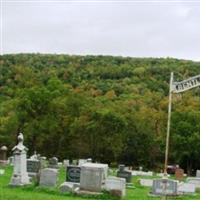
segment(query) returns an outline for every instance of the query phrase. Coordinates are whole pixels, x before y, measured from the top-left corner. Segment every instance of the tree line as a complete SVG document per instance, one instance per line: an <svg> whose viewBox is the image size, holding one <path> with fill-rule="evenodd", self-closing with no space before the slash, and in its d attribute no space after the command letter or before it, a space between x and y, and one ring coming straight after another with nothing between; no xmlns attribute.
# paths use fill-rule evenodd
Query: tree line
<svg viewBox="0 0 200 200"><path fill-rule="evenodd" d="M48 157L55 156L61 159L67 158L71 159L91 157L95 161L104 162L114 165L118 163L124 163L135 167L142 166L147 169L159 170L163 167L166 131L169 84L170 71L174 72L176 81L180 81L193 76L200 74L200 62L196 62L169 58L143 58L100 56L83 56L40 54L9 54L0 56L0 145L7 145L10 149L16 144L16 135L21 131L25 136L25 143L29 150L29 155L35 151ZM178 164L189 172L200 167L200 89L196 88L183 94L174 95L173 104L170 145L170 164Z"/></svg>

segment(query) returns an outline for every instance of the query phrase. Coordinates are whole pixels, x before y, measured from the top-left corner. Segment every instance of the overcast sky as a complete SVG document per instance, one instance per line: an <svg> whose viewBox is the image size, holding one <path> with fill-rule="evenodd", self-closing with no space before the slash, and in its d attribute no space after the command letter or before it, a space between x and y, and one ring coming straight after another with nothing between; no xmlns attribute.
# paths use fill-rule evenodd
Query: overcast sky
<svg viewBox="0 0 200 200"><path fill-rule="evenodd" d="M123 56L144 57L173 57L200 61L200 0L192 3L178 3L162 1L154 3L143 3L123 1L116 0L112 2L99 1L91 2L55 2L38 2L33 2L29 0L22 2L15 0L11 1L7 0L3 0L2 14L3 30L3 53L34 53L38 52L43 53L87 54L119 55Z"/></svg>

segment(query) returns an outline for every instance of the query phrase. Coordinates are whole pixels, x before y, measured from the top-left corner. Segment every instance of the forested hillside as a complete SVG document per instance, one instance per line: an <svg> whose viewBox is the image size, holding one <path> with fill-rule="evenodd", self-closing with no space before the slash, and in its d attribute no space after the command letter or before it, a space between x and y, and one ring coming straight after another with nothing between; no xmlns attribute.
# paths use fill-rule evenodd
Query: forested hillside
<svg viewBox="0 0 200 200"><path fill-rule="evenodd" d="M147 168L159 169L162 165L164 158L165 139L166 131L169 82L170 71L174 72L176 81L178 81L200 74L200 62L172 59L138 58L103 56L80 56L58 55L26 54L18 54L16 55L4 55L0 57L0 145L6 145L11 149L16 142L16 136L19 131L24 133L26 146L28 146L30 155L34 150L45 156L57 156L61 159L66 158L85 158L90 157L97 161L112 163L122 162L136 167L141 165ZM181 95L174 95L173 102L170 151L170 164L178 163L185 168L200 168L200 89L196 88Z"/></svg>

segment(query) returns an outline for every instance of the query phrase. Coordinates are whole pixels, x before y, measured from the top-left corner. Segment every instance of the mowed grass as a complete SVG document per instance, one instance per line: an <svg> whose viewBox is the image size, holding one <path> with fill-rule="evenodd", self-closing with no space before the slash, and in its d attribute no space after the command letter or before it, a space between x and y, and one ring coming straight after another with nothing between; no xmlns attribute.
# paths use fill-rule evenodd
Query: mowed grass
<svg viewBox="0 0 200 200"><path fill-rule="evenodd" d="M105 194L100 197L82 197L71 194L63 194L59 193L59 191L58 187L54 188L41 188L33 184L28 186L20 187L10 187L8 186L12 172L12 168L10 167L6 167L5 170L6 170L4 175L0 175L0 200L81 200L88 199L93 200L97 199L102 200L112 200L116 199L110 196L111 195ZM161 199L159 198L147 197L150 190L149 188L143 187L138 184L138 181L140 177L133 177L133 181L135 188L136 189L127 189L127 194L125 200L152 200ZM200 200L200 192L198 192L196 196L185 196L174 198L170 198L168 199L190 200ZM59 185L65 180L65 171L64 169L60 169L58 186Z"/></svg>

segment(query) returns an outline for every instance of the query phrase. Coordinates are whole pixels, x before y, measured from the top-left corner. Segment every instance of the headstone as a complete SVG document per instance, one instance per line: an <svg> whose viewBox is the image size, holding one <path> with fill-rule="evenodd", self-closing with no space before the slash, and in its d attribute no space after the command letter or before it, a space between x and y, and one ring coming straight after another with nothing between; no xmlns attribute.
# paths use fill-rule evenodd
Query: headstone
<svg viewBox="0 0 200 200"><path fill-rule="evenodd" d="M69 165L71 166L67 166L66 179L66 181L71 182L79 183L80 181L81 168L77 166L75 166Z"/></svg>
<svg viewBox="0 0 200 200"><path fill-rule="evenodd" d="M153 180L151 179L140 179L140 185L143 186L148 187L152 187L153 185Z"/></svg>
<svg viewBox="0 0 200 200"><path fill-rule="evenodd" d="M55 187L57 182L58 170L56 169L50 168L46 168L41 170L40 179L40 186L47 187Z"/></svg>
<svg viewBox="0 0 200 200"><path fill-rule="evenodd" d="M26 154L28 149L23 145L23 139L24 141L23 135L21 132L18 136L18 144L12 149L14 158L14 165L13 174L10 183L10 185L15 186L20 186L25 185L30 183L27 171L27 169Z"/></svg>
<svg viewBox="0 0 200 200"><path fill-rule="evenodd" d="M87 161L87 163L92 163L92 158L88 158Z"/></svg>
<svg viewBox="0 0 200 200"><path fill-rule="evenodd" d="M108 165L102 164L91 163L87 163L81 166L80 187L80 190L82 190L94 192L101 192L102 188L102 185L105 180L105 179L107 176L107 172L105 172L105 169L108 170Z"/></svg>
<svg viewBox="0 0 200 200"><path fill-rule="evenodd" d="M200 178L194 177L188 177L186 180L187 183L194 184L197 189L199 189L200 187Z"/></svg>
<svg viewBox="0 0 200 200"><path fill-rule="evenodd" d="M31 159L27 159L27 170L28 174L30 177L34 177L37 176L38 172L39 174L40 166L40 161L39 160Z"/></svg>
<svg viewBox="0 0 200 200"><path fill-rule="evenodd" d="M119 165L119 167L117 173L117 177L124 178L125 178L127 183L130 183L132 178L132 172L128 170L125 170L125 166L123 165Z"/></svg>
<svg viewBox="0 0 200 200"><path fill-rule="evenodd" d="M125 169L125 165L122 165L122 164L118 166L118 170L120 171L124 171Z"/></svg>
<svg viewBox="0 0 200 200"><path fill-rule="evenodd" d="M194 184L188 183L183 183L179 184L178 188L178 192L184 194L192 194L196 192L196 186Z"/></svg>
<svg viewBox="0 0 200 200"><path fill-rule="evenodd" d="M82 166L83 164L87 163L87 159L79 159L78 162L78 166Z"/></svg>
<svg viewBox="0 0 200 200"><path fill-rule="evenodd" d="M184 178L184 170L180 168L177 168L175 171L175 176L177 180L182 181Z"/></svg>
<svg viewBox="0 0 200 200"><path fill-rule="evenodd" d="M196 177L199 178L200 178L200 170L197 170L196 173Z"/></svg>
<svg viewBox="0 0 200 200"><path fill-rule="evenodd" d="M103 180L105 180L106 179L108 175L108 171L109 169L108 164L96 163L88 163L88 162L82 165L82 166L90 168L94 168L92 167L96 168L100 168L103 169L104 173L103 174Z"/></svg>
<svg viewBox="0 0 200 200"><path fill-rule="evenodd" d="M139 171L142 171L143 169L143 167L141 165L139 168Z"/></svg>
<svg viewBox="0 0 200 200"><path fill-rule="evenodd" d="M14 164L14 157L12 156L11 155L8 159L8 164L9 162L10 166L13 166Z"/></svg>
<svg viewBox="0 0 200 200"><path fill-rule="evenodd" d="M72 160L72 165L78 165L78 160Z"/></svg>
<svg viewBox="0 0 200 200"><path fill-rule="evenodd" d="M59 188L60 192L63 193L73 192L77 189L75 188L79 188L80 184L79 183L65 182L61 184Z"/></svg>
<svg viewBox="0 0 200 200"><path fill-rule="evenodd" d="M58 169L59 168L58 163L58 159L59 158L53 157L49 159L49 166L47 167L52 168Z"/></svg>
<svg viewBox="0 0 200 200"><path fill-rule="evenodd" d="M40 168L43 169L48 167L47 161L46 157L42 156L43 157L39 157L40 164Z"/></svg>
<svg viewBox="0 0 200 200"><path fill-rule="evenodd" d="M113 196L120 198L124 198L126 194L126 180L123 178L112 177L108 177L105 181L105 190L110 192Z"/></svg>
<svg viewBox="0 0 200 200"><path fill-rule="evenodd" d="M6 146L2 146L0 149L0 164L7 164L7 150L8 150Z"/></svg>
<svg viewBox="0 0 200 200"><path fill-rule="evenodd" d="M153 180L152 194L155 195L161 195L165 194L166 195L170 195L174 196L178 195L178 181L170 180L171 179L166 179L162 178L164 179L157 179ZM166 187L166 190L163 189Z"/></svg>
<svg viewBox="0 0 200 200"><path fill-rule="evenodd" d="M63 164L65 168L70 165L70 163L68 159L64 159L63 162Z"/></svg>

